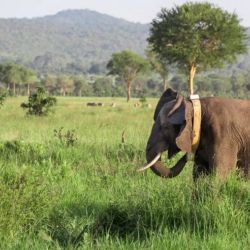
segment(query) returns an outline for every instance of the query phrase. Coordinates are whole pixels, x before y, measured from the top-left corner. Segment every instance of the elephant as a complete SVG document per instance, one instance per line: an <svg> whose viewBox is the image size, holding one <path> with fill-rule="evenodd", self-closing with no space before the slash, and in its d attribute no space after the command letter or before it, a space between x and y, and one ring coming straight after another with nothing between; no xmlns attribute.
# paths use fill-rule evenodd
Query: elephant
<svg viewBox="0 0 250 250"><path fill-rule="evenodd" d="M245 177L249 179L250 175L250 100L244 100L216 97L206 97L200 99L201 109L201 118L200 139L199 144L193 158L194 163L193 168L193 178L195 182L200 176L209 175L216 175L223 179L229 175L237 166L242 172ZM193 106L191 101L185 98L172 89L167 89L162 95L156 107L154 114L154 123L146 147L146 159L148 164L138 171L150 168L156 175L167 178L172 178L180 174L188 160L188 156L192 151L193 125ZM161 155L164 151L168 151L168 158L171 158L181 151L185 152L184 156L171 168L165 168L161 160Z"/></svg>

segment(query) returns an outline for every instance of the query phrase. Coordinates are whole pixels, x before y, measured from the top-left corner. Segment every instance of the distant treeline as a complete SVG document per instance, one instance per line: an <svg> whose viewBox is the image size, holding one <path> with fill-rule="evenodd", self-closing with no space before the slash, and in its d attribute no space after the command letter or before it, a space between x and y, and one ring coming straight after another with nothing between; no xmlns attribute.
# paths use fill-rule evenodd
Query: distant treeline
<svg viewBox="0 0 250 250"><path fill-rule="evenodd" d="M125 86L122 80L114 76L107 76L106 66L112 54L125 49L130 49L141 55L145 54L147 44L146 40L148 36L150 26L126 21L88 10L79 10L75 11L64 11L52 16L32 19L0 19L0 64L0 87L11 95L29 95L37 86L42 86L52 95L79 96L126 96ZM228 65L225 69L197 75L195 79L195 89L202 95L224 95L245 98L249 98L250 92L250 55L240 56L234 65ZM152 71L139 77L132 83L132 97L160 96L164 89L163 78ZM187 91L187 77L167 65L166 70L168 76L166 77L168 86L183 92ZM250 29L246 30L250 36ZM248 40L248 48L250 44Z"/></svg>
<svg viewBox="0 0 250 250"><path fill-rule="evenodd" d="M119 97L127 96L124 83L118 77L103 75L43 75L39 74L37 75L33 72L28 70L25 75L23 72L19 78L17 72L13 73L13 78L9 77L5 78L1 77L0 88L8 91L10 95L27 95L31 92L34 92L37 87L44 87L51 95L72 96L82 96ZM250 98L250 72L242 71L232 71L231 75L213 72L213 73L198 75L195 80L196 91L202 96L209 96L213 95L237 97L242 98ZM132 97L159 97L164 90L164 86L162 80L157 74L151 72L146 75L139 76L132 84ZM182 74L176 73L169 75L168 86L184 93L188 91L187 84L187 78ZM20 67L18 69L20 73L24 68Z"/></svg>

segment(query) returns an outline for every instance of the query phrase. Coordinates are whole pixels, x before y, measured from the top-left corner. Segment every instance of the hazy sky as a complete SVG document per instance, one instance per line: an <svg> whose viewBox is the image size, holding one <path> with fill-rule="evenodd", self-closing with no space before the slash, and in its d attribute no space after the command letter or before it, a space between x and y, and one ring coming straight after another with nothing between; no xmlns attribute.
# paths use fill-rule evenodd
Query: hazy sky
<svg viewBox="0 0 250 250"><path fill-rule="evenodd" d="M54 14L61 10L70 9L88 9L95 10L99 12L109 14L113 16L123 18L130 21L145 23L149 23L156 15L162 7L170 8L188 1L182 0L0 0L0 17L33 17L42 16L50 14ZM250 0L208 0L205 2L211 2L228 11L237 13L242 20L242 25L246 26L250 26Z"/></svg>

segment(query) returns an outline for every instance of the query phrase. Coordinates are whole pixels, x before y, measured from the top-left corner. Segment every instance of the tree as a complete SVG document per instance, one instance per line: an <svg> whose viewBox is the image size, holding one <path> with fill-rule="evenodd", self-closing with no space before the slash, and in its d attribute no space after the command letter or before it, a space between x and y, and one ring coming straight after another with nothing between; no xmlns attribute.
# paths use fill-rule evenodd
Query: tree
<svg viewBox="0 0 250 250"><path fill-rule="evenodd" d="M113 88L114 88L112 79L109 77L98 77L94 82L92 85L93 85L93 90L95 95L98 96L104 96L108 97L113 96Z"/></svg>
<svg viewBox="0 0 250 250"><path fill-rule="evenodd" d="M7 96L7 92L3 90L0 90L0 109L2 105L3 107L3 104Z"/></svg>
<svg viewBox="0 0 250 250"><path fill-rule="evenodd" d="M56 104L57 101L55 97L50 97L43 88L39 87L37 90L37 92L29 96L28 103L22 103L21 106L22 108L27 109L28 109L27 114L30 115L42 116L46 115L50 112L52 107Z"/></svg>
<svg viewBox="0 0 250 250"><path fill-rule="evenodd" d="M204 70L213 67L222 67L225 62L233 62L236 58L237 54L242 54L247 51L246 42L246 29L239 24L239 20L236 14L231 14L209 3L195 3L189 2L181 6L177 6L169 10L162 9L157 18L152 21L152 26L150 30L150 35L148 39L153 51L171 63L175 63L180 68L187 70L189 75L189 83L190 93L193 94L193 80L197 70Z"/></svg>
<svg viewBox="0 0 250 250"><path fill-rule="evenodd" d="M131 96L131 87L132 83L139 73L148 71L147 70L149 65L147 60L135 53L134 52L125 50L121 52L113 54L111 60L108 62L107 67L109 71L108 75L109 74L117 75L120 76L126 85L127 89L127 101L129 101Z"/></svg>
<svg viewBox="0 0 250 250"><path fill-rule="evenodd" d="M34 71L30 69L23 68L21 76L22 80L22 82L27 84L27 94L29 97L30 93L30 85L36 83L34 82L38 82L38 79Z"/></svg>
<svg viewBox="0 0 250 250"><path fill-rule="evenodd" d="M1 66L1 80L6 83L8 84L12 84L13 94L15 97L16 93L16 84L21 83L22 81L22 66L12 63L8 63ZM9 90L9 87L8 88Z"/></svg>
<svg viewBox="0 0 250 250"><path fill-rule="evenodd" d="M20 84L25 83L28 85L27 88L28 96L29 94L29 85L37 81L37 78L35 72L21 65L16 64L12 63L8 63L0 66L0 80L1 80L7 84L8 84L8 89L10 89L9 85L12 84L13 94L14 95L16 95L16 84Z"/></svg>
<svg viewBox="0 0 250 250"><path fill-rule="evenodd" d="M67 92L68 93L72 91L73 83L74 83L71 77L66 75L60 75L59 77L58 75L57 82L57 88L58 88L60 93L64 96L65 96Z"/></svg>
<svg viewBox="0 0 250 250"><path fill-rule="evenodd" d="M48 74L45 74L47 75L41 77L41 83L48 92L51 93L55 94L56 90L57 76Z"/></svg>
<svg viewBox="0 0 250 250"><path fill-rule="evenodd" d="M88 83L86 77L82 76L74 76L73 79L74 85L74 89L73 91L74 95L81 96L79 97L89 95L92 93L92 88Z"/></svg>
<svg viewBox="0 0 250 250"><path fill-rule="evenodd" d="M168 82L167 80L169 72L168 68L168 64L167 61L162 58L156 53L151 49L149 47L146 51L146 54L152 68L152 70L153 70L160 75L163 81L164 90L166 90L168 86Z"/></svg>

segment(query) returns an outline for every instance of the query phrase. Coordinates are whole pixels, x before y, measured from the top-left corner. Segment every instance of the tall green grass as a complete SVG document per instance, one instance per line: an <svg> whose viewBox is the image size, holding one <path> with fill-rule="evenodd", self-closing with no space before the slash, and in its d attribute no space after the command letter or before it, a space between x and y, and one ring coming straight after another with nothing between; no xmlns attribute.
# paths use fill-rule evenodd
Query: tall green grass
<svg viewBox="0 0 250 250"><path fill-rule="evenodd" d="M128 104L121 99L108 98L97 99L106 103L116 102L118 107L86 107L86 102L91 101L91 98L60 98L54 115L46 117L27 117L20 107L23 98L11 98L0 111L0 118L2 122L0 129L0 249L170 249L249 249L250 243L250 183L233 174L225 183L219 185L209 178L201 180L198 188L199 198L194 198L195 189L191 177L192 168L189 164L176 179L165 180L155 176L149 171L140 175L134 170L145 162L144 148L152 125L153 110L145 108L133 108L133 102ZM63 127L63 131L75 130L74 135L78 138L74 146L68 146L54 136L54 130ZM121 134L125 130L125 143L121 144ZM157 100L149 100L153 105Z"/></svg>

